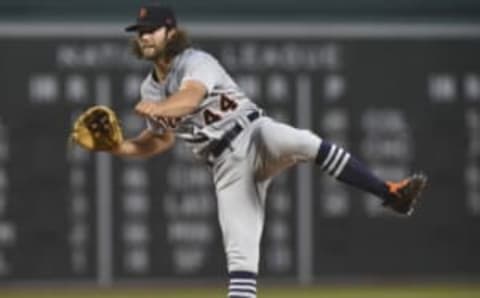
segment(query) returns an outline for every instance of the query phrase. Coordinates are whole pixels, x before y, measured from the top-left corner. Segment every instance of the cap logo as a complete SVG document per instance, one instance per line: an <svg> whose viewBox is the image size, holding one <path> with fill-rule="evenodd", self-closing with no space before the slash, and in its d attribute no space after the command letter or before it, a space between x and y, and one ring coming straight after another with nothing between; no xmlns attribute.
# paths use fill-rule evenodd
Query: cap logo
<svg viewBox="0 0 480 298"><path fill-rule="evenodd" d="M148 12L146 8L142 7L139 12L139 15L138 15L140 19L144 19L147 16Z"/></svg>

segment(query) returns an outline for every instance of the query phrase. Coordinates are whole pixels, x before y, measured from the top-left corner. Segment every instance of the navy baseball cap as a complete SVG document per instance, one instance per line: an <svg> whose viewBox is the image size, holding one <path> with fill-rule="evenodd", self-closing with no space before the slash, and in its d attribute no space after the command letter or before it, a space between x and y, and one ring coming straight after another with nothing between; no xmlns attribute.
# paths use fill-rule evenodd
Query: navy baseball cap
<svg viewBox="0 0 480 298"><path fill-rule="evenodd" d="M173 10L169 7L153 4L151 5L146 5L141 7L138 13L136 23L125 28L126 32L136 31L141 28L159 28L165 26L168 28L172 28L176 27L176 19Z"/></svg>

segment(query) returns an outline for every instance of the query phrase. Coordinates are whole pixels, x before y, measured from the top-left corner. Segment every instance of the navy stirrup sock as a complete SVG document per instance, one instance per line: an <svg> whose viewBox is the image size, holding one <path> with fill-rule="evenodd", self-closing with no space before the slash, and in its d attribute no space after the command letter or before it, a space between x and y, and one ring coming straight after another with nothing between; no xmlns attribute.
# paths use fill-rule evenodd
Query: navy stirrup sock
<svg viewBox="0 0 480 298"><path fill-rule="evenodd" d="M256 298L256 274L251 272L241 271L234 271L229 273L230 282L229 283L228 298Z"/></svg>
<svg viewBox="0 0 480 298"><path fill-rule="evenodd" d="M324 140L322 140L315 162L327 173L341 181L363 190L371 193L383 199L387 199L389 195L388 188L384 181L381 180L377 177L364 165L339 146L331 144Z"/></svg>

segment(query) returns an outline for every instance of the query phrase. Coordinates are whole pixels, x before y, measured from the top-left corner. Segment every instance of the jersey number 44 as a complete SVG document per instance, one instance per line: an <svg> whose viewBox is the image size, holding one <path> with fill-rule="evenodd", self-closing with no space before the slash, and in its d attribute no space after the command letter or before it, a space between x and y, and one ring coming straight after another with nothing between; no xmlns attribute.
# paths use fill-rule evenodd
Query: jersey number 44
<svg viewBox="0 0 480 298"><path fill-rule="evenodd" d="M235 110L238 106L238 104L233 100L224 95L221 95L220 102L220 109L222 113L222 114L220 114L213 111L209 109L208 108L203 111L203 115L204 121L206 125L209 125L222 119L222 115L224 113Z"/></svg>

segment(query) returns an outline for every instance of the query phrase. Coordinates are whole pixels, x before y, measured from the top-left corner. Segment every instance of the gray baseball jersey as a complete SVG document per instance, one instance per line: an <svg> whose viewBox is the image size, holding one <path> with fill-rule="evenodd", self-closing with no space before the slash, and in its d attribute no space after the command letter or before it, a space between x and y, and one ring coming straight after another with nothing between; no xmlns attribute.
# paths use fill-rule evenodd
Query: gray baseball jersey
<svg viewBox="0 0 480 298"><path fill-rule="evenodd" d="M225 140L225 135L235 129L235 136L228 140L228 150L224 150L211 161L211 170L217 196L219 221L223 236L229 271L240 271L257 272L260 253L260 241L264 223L264 212L267 189L272 177L286 168L300 161L314 160L322 140L310 131L298 129L265 116L250 116L260 109L247 98L215 58L202 51L194 49L187 49L175 58L168 75L163 83L158 83L150 73L141 86L142 99L162 100L178 90L184 80L194 80L202 82L207 88L208 94L196 110L176 123L170 123L169 129L174 130L177 136L187 142L197 156L207 159L212 156L211 144L216 140ZM159 133L164 132L163 123L157 119L147 119L148 127Z"/></svg>
<svg viewBox="0 0 480 298"><path fill-rule="evenodd" d="M198 157L205 158L206 149L211 141L220 139L225 131L232 127L235 118L240 115L259 108L249 100L214 57L203 51L189 48L173 59L169 73L164 82L160 83L155 80L151 72L141 85L141 93L142 99L161 100L176 92L185 80L194 80L202 82L207 89L207 95L198 108L191 114L176 121L171 121L167 124L175 133L177 137L184 140ZM161 122L150 117L147 122L149 128L161 134L165 129Z"/></svg>

